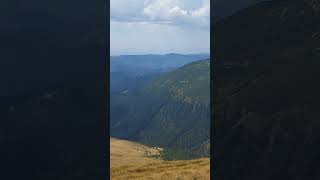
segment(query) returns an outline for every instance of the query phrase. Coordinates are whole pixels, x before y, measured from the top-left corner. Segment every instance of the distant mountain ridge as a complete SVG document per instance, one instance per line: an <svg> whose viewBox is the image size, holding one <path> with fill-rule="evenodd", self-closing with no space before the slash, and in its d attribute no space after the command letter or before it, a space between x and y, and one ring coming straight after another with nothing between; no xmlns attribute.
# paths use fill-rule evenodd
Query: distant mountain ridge
<svg viewBox="0 0 320 180"><path fill-rule="evenodd" d="M166 71L171 69L180 67L183 65L191 62L209 58L210 54L188 54L188 55L173 53L168 53L170 54L160 55L155 55L151 54L147 55L129 55L111 56L110 65L110 71L112 72L125 71L129 71L133 73L139 73L143 74L145 70L162 71Z"/></svg>
<svg viewBox="0 0 320 180"><path fill-rule="evenodd" d="M111 56L110 67L110 84L111 92L117 92L145 85L147 83L151 80L160 75L167 72L172 71L186 64L199 60L208 59L210 55L205 53L197 54L186 54L168 53L170 54L160 55L149 54L147 55L129 55Z"/></svg>

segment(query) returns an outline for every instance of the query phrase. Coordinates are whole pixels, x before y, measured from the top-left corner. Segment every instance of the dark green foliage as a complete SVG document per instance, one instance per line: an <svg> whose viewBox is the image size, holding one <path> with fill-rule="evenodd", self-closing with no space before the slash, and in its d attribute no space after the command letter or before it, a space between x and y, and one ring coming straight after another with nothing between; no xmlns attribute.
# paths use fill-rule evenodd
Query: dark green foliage
<svg viewBox="0 0 320 180"><path fill-rule="evenodd" d="M193 103L198 103L209 104L210 100L210 72L209 68L211 63L207 60L205 61L199 61L188 64L181 68L180 68L157 79L152 83L146 86L145 90L150 93L151 92L161 93L163 91L162 93L169 94L175 99L178 99L186 102Z"/></svg>
<svg viewBox="0 0 320 180"><path fill-rule="evenodd" d="M197 157L195 156L191 153L186 150L185 151L177 149L173 149L167 148L161 152L161 158L164 160L170 160L168 161L177 160L189 160Z"/></svg>

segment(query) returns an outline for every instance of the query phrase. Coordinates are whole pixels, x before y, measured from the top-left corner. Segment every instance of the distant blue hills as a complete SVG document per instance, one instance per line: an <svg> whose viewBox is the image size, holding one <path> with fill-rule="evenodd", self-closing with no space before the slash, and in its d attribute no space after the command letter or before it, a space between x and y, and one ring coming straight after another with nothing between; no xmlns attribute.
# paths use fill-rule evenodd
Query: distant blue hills
<svg viewBox="0 0 320 180"><path fill-rule="evenodd" d="M168 53L170 54L160 55L149 54L145 55L129 55L111 56L110 67L110 72L126 72L132 75L140 75L159 72L164 72L178 68L184 65L195 61L207 59L210 57L210 54L200 53L202 54L186 54Z"/></svg>
<svg viewBox="0 0 320 180"><path fill-rule="evenodd" d="M185 65L189 63L201 60L209 59L210 55L205 53L193 54L186 54L168 53L170 54L160 55L151 54L141 55L130 55L110 56L110 88L111 92L117 92L133 88L142 86L162 74L167 72L172 71Z"/></svg>

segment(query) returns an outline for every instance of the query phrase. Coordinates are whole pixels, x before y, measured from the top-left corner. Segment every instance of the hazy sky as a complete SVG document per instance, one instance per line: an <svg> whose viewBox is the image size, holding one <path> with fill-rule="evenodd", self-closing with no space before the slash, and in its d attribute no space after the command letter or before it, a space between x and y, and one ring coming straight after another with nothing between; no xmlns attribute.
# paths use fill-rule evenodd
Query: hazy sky
<svg viewBox="0 0 320 180"><path fill-rule="evenodd" d="M111 18L110 22L111 42L111 55L128 54L154 54L177 53L183 53L187 54L192 53L209 53L210 45L210 0L111 0Z"/></svg>

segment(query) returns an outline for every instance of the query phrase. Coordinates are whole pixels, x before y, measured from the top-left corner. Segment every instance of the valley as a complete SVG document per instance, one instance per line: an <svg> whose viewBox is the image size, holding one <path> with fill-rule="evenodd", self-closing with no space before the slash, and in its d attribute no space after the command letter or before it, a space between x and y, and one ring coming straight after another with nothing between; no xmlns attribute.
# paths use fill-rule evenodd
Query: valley
<svg viewBox="0 0 320 180"><path fill-rule="evenodd" d="M205 157L210 157L210 110L209 106L210 98L210 60L200 60L189 63L172 71L160 75L144 85L138 88L132 89L128 89L119 93L113 93L111 96L111 105L110 109L111 113L110 130L111 136L122 139L127 139L151 146L164 147L163 157L168 160L181 160Z"/></svg>

